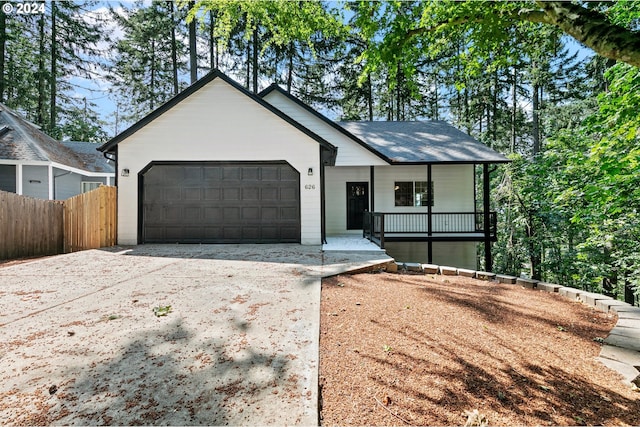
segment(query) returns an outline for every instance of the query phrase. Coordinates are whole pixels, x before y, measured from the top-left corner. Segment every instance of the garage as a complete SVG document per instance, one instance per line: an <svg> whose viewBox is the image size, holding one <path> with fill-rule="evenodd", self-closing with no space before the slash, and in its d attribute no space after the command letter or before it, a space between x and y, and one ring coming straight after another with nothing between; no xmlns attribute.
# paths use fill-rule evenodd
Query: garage
<svg viewBox="0 0 640 427"><path fill-rule="evenodd" d="M300 174L287 162L215 162L152 162L139 173L139 242L144 243L299 243L301 230L300 211Z"/></svg>

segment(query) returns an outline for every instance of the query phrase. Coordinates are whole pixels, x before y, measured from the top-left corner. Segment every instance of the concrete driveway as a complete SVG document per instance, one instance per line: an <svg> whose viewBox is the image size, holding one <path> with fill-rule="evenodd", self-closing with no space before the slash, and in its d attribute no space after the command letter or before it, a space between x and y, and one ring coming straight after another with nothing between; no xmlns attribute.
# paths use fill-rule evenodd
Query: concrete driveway
<svg viewBox="0 0 640 427"><path fill-rule="evenodd" d="M94 425L98 424L245 425L317 425L320 277L389 260L385 256L322 252L320 247L287 245L146 245L136 247L85 251L0 268L0 424L35 424ZM167 316L155 316L154 307L172 307Z"/></svg>

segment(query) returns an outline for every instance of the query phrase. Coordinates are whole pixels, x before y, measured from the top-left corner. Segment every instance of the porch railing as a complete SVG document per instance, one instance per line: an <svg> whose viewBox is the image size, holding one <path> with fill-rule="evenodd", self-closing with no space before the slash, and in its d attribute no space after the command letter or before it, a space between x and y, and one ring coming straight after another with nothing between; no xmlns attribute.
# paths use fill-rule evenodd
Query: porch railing
<svg viewBox="0 0 640 427"><path fill-rule="evenodd" d="M449 240L454 241L458 240L481 241L488 237L485 233L485 214L481 212L427 213L398 213L364 212L363 225L363 236L384 249L385 240L406 240L423 241L436 240L445 241ZM489 212L489 238L494 241L496 237L497 217L495 212Z"/></svg>

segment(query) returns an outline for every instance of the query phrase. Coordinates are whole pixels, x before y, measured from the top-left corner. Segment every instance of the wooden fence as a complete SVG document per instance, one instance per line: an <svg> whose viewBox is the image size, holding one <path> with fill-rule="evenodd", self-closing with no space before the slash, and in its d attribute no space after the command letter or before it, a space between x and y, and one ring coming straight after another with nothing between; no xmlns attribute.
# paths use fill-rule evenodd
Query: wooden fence
<svg viewBox="0 0 640 427"><path fill-rule="evenodd" d="M50 255L115 245L116 241L116 187L101 186L97 189L62 201L41 200L0 191L0 259L11 259L24 257Z"/></svg>
<svg viewBox="0 0 640 427"><path fill-rule="evenodd" d="M116 187L101 186L94 190L70 198L64 201L64 252L70 252L116 245Z"/></svg>
<svg viewBox="0 0 640 427"><path fill-rule="evenodd" d="M11 259L25 257L45 255L52 255L62 253L64 247L63 238L63 225L64 207L63 202L37 199L22 196L11 193L0 191L0 259Z"/></svg>

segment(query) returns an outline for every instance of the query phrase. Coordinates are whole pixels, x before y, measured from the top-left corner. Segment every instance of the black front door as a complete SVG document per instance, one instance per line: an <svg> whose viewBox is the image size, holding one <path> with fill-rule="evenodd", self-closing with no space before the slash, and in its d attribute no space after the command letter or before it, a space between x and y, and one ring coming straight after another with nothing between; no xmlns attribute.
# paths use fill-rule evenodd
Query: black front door
<svg viewBox="0 0 640 427"><path fill-rule="evenodd" d="M363 212L368 210L369 205L368 182L346 182L347 198L347 230L358 229L363 229Z"/></svg>

